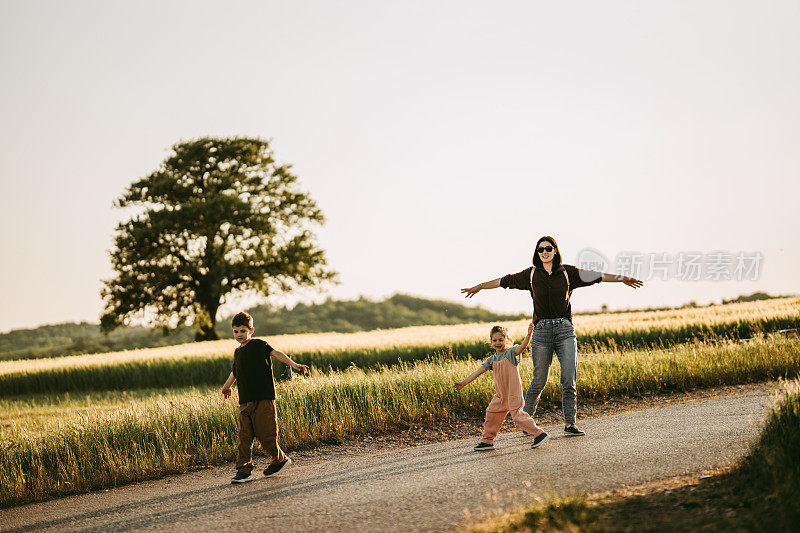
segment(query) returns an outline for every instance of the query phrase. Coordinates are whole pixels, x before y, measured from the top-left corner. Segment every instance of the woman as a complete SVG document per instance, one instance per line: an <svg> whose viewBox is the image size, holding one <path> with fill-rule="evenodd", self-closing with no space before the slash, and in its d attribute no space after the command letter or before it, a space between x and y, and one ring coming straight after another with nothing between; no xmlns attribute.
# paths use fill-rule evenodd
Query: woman
<svg viewBox="0 0 800 533"><path fill-rule="evenodd" d="M534 369L534 377L526 393L524 410L533 418L543 389L547 381L554 351L561 367L562 403L566 434L571 435L586 435L576 425L577 398L576 391L577 367L577 342L572 323L572 312L570 298L572 290L601 282L621 282L633 288L640 288L644 282L634 278L579 269L575 266L562 264L562 258L555 239L550 236L543 236L538 240L533 258L533 266L515 274L511 274L461 290L469 299L481 290L502 287L529 291L533 299L534 312L533 317L534 325L532 356Z"/></svg>

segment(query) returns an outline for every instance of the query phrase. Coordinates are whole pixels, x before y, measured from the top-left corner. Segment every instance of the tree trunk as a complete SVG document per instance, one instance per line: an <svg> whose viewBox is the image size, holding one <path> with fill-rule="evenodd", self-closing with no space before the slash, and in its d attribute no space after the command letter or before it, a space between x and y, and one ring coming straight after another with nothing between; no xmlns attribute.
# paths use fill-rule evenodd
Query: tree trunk
<svg viewBox="0 0 800 533"><path fill-rule="evenodd" d="M219 340L219 336L215 328L215 324L212 324L208 327L199 327L195 333L195 341L199 342L202 341L215 340Z"/></svg>
<svg viewBox="0 0 800 533"><path fill-rule="evenodd" d="M216 313L219 306L213 306L213 310L207 307L202 305L195 318L195 341L219 340L219 336L216 330Z"/></svg>
<svg viewBox="0 0 800 533"><path fill-rule="evenodd" d="M214 246L214 242L218 228L214 227L211 231L206 231L206 247L203 254L202 260L207 268L207 273L198 280L197 294L199 310L196 322L197 328L195 334L195 341L219 340L219 336L216 330L216 315L220 305L221 295L220 290L221 276L218 270L224 250Z"/></svg>

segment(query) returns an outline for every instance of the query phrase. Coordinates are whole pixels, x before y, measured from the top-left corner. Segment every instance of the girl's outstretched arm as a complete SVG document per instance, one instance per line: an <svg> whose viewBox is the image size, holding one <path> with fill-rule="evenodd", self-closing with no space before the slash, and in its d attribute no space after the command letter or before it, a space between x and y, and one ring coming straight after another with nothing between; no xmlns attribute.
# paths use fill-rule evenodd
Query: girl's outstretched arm
<svg viewBox="0 0 800 533"><path fill-rule="evenodd" d="M460 390L475 379L482 374L488 370L484 366L480 366L480 367L471 373L468 377L461 381L454 384L454 387L458 390Z"/></svg>
<svg viewBox="0 0 800 533"><path fill-rule="evenodd" d="M492 280L484 282L469 288L462 288L460 292L465 293L465 298L470 298L476 294L481 290L486 289L490 289L499 288L500 284L501 278L497 278Z"/></svg>
<svg viewBox="0 0 800 533"><path fill-rule="evenodd" d="M534 330L534 322L530 322L528 329L527 334L521 345L520 345L515 348L515 352L518 356L523 353L529 344L531 339L532 333Z"/></svg>
<svg viewBox="0 0 800 533"><path fill-rule="evenodd" d="M602 273L602 282L621 282L630 287L635 288L639 288L643 286L643 282L635 278L619 275L606 273Z"/></svg>

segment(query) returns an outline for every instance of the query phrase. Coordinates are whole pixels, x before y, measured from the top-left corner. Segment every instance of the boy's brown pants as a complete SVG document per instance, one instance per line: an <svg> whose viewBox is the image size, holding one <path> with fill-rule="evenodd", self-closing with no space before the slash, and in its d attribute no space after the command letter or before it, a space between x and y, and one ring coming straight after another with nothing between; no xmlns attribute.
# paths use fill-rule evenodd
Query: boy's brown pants
<svg viewBox="0 0 800 533"><path fill-rule="evenodd" d="M239 405L239 417L238 454L236 464L237 471L250 474L254 467L252 461L252 447L254 438L258 439L263 449L270 455L272 464L280 463L286 460L286 456L278 444L277 436L278 434L277 417L274 400L260 400Z"/></svg>

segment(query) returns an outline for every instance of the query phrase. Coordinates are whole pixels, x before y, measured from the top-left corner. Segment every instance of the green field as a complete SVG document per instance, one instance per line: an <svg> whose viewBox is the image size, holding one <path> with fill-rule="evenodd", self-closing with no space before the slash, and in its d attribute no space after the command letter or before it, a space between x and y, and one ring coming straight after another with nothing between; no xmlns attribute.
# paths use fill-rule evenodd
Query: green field
<svg viewBox="0 0 800 533"><path fill-rule="evenodd" d="M237 421L234 400L223 401L218 391L230 371L234 341L228 340L114 353L0 362L0 505L6 506L141 480L234 459ZM365 433L391 432L414 423L432 424L460 417L481 417L493 393L492 379L484 377L458 393L452 383L465 377L489 351L486 337L492 323L448 326L428 326L343 334L310 334L269 337L271 344L314 368L308 383L296 380L278 384L281 443L288 450L345 440ZM579 337L580 360L578 390L581 404L657 392L686 391L699 388L797 377L800 370L800 339L768 333L800 324L800 297L690 309L577 316L575 322ZM541 405L552 408L560 404L559 369L555 365ZM505 322L519 339L524 334L528 321ZM525 356L519 370L525 383L531 380L530 358Z"/></svg>
<svg viewBox="0 0 800 533"><path fill-rule="evenodd" d="M211 386L223 382L229 373L235 341L225 340L143 350L43 359L0 362L0 398L19 394L104 391L165 387ZM763 337L765 333L800 327L800 298L784 298L765 301L731 304L694 309L577 316L575 322L581 352L612 352L637 348L656 348L690 342ZM288 353L297 360L312 366L315 374L344 369L353 366L367 368L423 360L442 355L459 359L483 356L489 352L486 336L493 323L446 326L426 326L343 334L332 333L276 336L268 339L272 345ZM527 321L504 322L519 339L527 328ZM276 374L280 374L282 365L277 364Z"/></svg>
<svg viewBox="0 0 800 533"><path fill-rule="evenodd" d="M0 505L4 506L150 478L234 459L236 440L236 412L233 400L223 401L216 389L176 390L160 395L153 391L121 394L115 407L114 393L98 397L99 406L92 408L86 398L61 399L61 416L37 423L28 421L33 410L47 411L55 397L21 398L4 400L3 421L14 431L4 432L0 477L5 480L0 491ZM452 385L479 365L479 361L441 358L433 361L409 363L367 371L355 368L314 377L309 383L294 380L278 386L282 445L288 450L328 442L337 442L360 434L391 431L399 426L418 422L432 423L461 416L481 416L493 393L492 380L484 377L458 393ZM658 391L681 391L711 386L798 377L800 370L800 339L779 337L746 343L717 343L685 345L666 350L643 350L601 353L582 359L577 392L583 403ZM542 398L543 406L556 406L561 400L556 367ZM530 363L520 366L524 382L531 379Z"/></svg>

